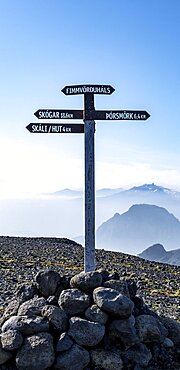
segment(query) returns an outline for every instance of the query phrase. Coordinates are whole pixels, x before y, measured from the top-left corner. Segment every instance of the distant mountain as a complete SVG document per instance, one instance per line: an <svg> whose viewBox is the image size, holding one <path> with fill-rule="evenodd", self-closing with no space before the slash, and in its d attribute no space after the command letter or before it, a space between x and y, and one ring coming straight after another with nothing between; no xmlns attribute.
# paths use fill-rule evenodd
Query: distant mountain
<svg viewBox="0 0 180 370"><path fill-rule="evenodd" d="M64 189L52 193L26 194L21 197L7 198L0 198L0 235L35 236L57 236L71 238L75 236L83 235L84 231L84 191L69 189ZM135 204L149 204L163 207L180 219L180 192L165 187L147 183L147 184L132 187L126 191L120 188L113 189L107 188L101 189L96 191L96 229L105 221L109 219L116 213L122 214L127 212L130 207ZM138 246L137 251L139 253L148 246L157 243L163 243L163 240L148 240L146 244ZM168 249L180 248L180 244L176 245L171 245L164 243L165 247ZM134 244L130 247L133 251ZM116 245L115 248L117 249L120 247ZM130 253L136 253L136 251Z"/></svg>
<svg viewBox="0 0 180 370"><path fill-rule="evenodd" d="M132 205L137 204L147 204L156 205L168 209L169 212L175 214L180 220L180 192L172 190L170 188L157 185L153 183L148 183L141 185L132 187L126 190L123 190L107 196L97 198L96 218L98 226L104 221L110 218L115 212L122 213L126 212Z"/></svg>
<svg viewBox="0 0 180 370"><path fill-rule="evenodd" d="M170 189L162 187L163 186L158 186L153 183L151 184L146 184L138 186L135 186L129 189L128 191L131 192L152 192L156 193L154 192L167 193L172 193L172 191Z"/></svg>
<svg viewBox="0 0 180 370"><path fill-rule="evenodd" d="M156 185L157 184L151 183L153 184L146 184L138 186L135 186L126 190L122 188L104 188L96 190L96 197L100 197L105 198L109 201L117 199L131 199L134 197L140 200L141 199L145 198L151 200L151 199L155 199L157 200L159 196L167 196L167 198L179 199L180 201L180 192L171 190L171 189ZM67 188L60 190L50 194L52 195L66 197L82 197L83 195L83 191L74 190L72 189Z"/></svg>
<svg viewBox="0 0 180 370"><path fill-rule="evenodd" d="M122 214L117 213L111 218L102 224L98 229L96 234L98 247L114 250L114 249L132 254L137 254L148 245L160 243L165 245L169 248L177 248L180 244L180 222L174 215L169 213L166 209L155 205L145 204L137 204L130 207L128 211Z"/></svg>
<svg viewBox="0 0 180 370"><path fill-rule="evenodd" d="M169 196L175 198L179 198L180 200L180 192L174 191L168 188L162 187L164 186L159 186L153 183L149 184L146 184L138 186L135 186L127 190L122 191L119 193L117 192L114 196L114 198L119 196L123 197L124 195L125 197L134 195L135 196L157 196L163 196L161 195Z"/></svg>
<svg viewBox="0 0 180 370"><path fill-rule="evenodd" d="M138 254L138 256L146 260L171 264L180 266L180 249L173 250L169 251L166 251L162 244L154 244L143 251L142 253Z"/></svg>
<svg viewBox="0 0 180 370"><path fill-rule="evenodd" d="M77 197L81 197L82 195L82 191L79 191L66 188L67 189L65 189L58 191L55 192L51 195L66 197L71 197L69 198L74 197L72 198Z"/></svg>
<svg viewBox="0 0 180 370"><path fill-rule="evenodd" d="M82 197L83 195L83 191L79 191L71 189L65 188L67 189L63 189L55 192L51 195L57 196L68 197ZM103 188L96 191L96 197L104 197L108 196L113 195L120 192L124 190L125 189L119 188L112 189L110 188Z"/></svg>

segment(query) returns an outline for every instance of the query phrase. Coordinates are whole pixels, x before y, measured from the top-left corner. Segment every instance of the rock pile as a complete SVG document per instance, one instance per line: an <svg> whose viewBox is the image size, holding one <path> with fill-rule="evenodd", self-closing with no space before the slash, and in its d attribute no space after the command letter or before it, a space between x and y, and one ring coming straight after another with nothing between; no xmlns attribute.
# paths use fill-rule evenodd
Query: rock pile
<svg viewBox="0 0 180 370"><path fill-rule="evenodd" d="M37 273L34 284L24 284L19 286L14 298L7 307L1 319L0 350L0 365L2 370L41 370L50 369L73 370L93 369L118 370L125 369L129 370L180 369L180 324L175 320L165 317L160 317L148 308L137 294L137 287L135 282L130 280L125 281L120 279L117 273L113 275L102 269L100 270L86 273L82 272L69 279L67 275L62 276L56 271L51 270L41 271Z"/></svg>

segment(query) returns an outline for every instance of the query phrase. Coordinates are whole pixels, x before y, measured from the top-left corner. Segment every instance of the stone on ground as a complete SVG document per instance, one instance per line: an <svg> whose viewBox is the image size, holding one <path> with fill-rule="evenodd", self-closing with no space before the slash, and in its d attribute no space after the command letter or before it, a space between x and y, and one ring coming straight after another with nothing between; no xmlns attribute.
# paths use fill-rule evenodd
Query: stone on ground
<svg viewBox="0 0 180 370"><path fill-rule="evenodd" d="M134 306L133 302L126 296L113 289L109 288L108 288L98 287L100 288L96 288L93 292L93 297L94 301L98 306L100 308L105 311L118 316L120 318L128 318L132 313Z"/></svg>
<svg viewBox="0 0 180 370"><path fill-rule="evenodd" d="M93 364L94 365L101 368L105 370L119 370L123 369L123 363L121 357L121 355L117 352L119 351L114 352L109 350L100 349L96 349L98 350L91 350L91 357Z"/></svg>
<svg viewBox="0 0 180 370"><path fill-rule="evenodd" d="M43 318L38 316L34 317L22 316L13 316L7 320L3 325L2 328L2 332L6 332L8 330L16 330L20 331L22 335L31 335L40 332L45 332L49 330L49 324L46 318Z"/></svg>
<svg viewBox="0 0 180 370"><path fill-rule="evenodd" d="M58 285L60 282L60 277L59 273L53 270L49 269L50 270L43 271L39 271L35 278L35 279L37 286L37 287L43 296L47 297L55 294L57 287L58 289Z"/></svg>
<svg viewBox="0 0 180 370"><path fill-rule="evenodd" d="M65 312L60 308L53 305L47 305L42 308L41 313L42 316L47 318L51 327L51 328L60 333L65 331L67 328L67 316Z"/></svg>
<svg viewBox="0 0 180 370"><path fill-rule="evenodd" d="M101 324L93 322L88 321L84 319L77 317L72 317L70 320L70 328L68 334L74 339L77 344L87 346L94 346L101 342L105 333L105 326Z"/></svg>
<svg viewBox="0 0 180 370"><path fill-rule="evenodd" d="M21 346L23 342L23 337L19 331L17 330L8 330L0 335L0 339L2 348L7 351L12 351L16 350L21 347Z"/></svg>
<svg viewBox="0 0 180 370"><path fill-rule="evenodd" d="M44 370L50 367L53 363L55 359L55 357L53 345L53 337L48 333L37 333L37 334L30 336L25 339L24 343L21 348L17 353L16 358L16 365L18 369L19 370Z"/></svg>
<svg viewBox="0 0 180 370"><path fill-rule="evenodd" d="M88 351L84 348L76 344L74 344L71 348L71 349L60 355L56 357L56 360L54 366L55 369L66 370L83 370L89 364L90 360L90 356Z"/></svg>
<svg viewBox="0 0 180 370"><path fill-rule="evenodd" d="M102 284L102 276L99 272L95 271L91 271L93 272L82 272L72 277L70 281L70 286L73 288L77 288L87 292L91 291Z"/></svg>
<svg viewBox="0 0 180 370"><path fill-rule="evenodd" d="M63 290L59 298L58 303L60 307L61 308L68 314L73 315L78 314L84 312L84 311L90 304L91 299L90 295L78 289L65 289L67 290Z"/></svg>

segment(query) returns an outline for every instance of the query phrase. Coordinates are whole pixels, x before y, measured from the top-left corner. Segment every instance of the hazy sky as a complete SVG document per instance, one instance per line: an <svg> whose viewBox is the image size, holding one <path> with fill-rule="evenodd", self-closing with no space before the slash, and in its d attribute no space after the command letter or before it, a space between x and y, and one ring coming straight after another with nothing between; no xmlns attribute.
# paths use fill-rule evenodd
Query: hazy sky
<svg viewBox="0 0 180 370"><path fill-rule="evenodd" d="M152 115L149 120L140 122L118 121L96 121L96 187L125 187L152 182L180 190L180 115L179 111L180 91L180 25L179 21L180 7L180 0L82 0L0 0L0 101L1 105L0 120L0 193L13 194L17 192L52 192L66 187L75 188L84 188L84 148L83 135L69 134L65 135L37 134L29 133L25 128L29 123L39 121L33 114L38 108L83 109L83 96L65 96L60 90L66 85L91 83L96 84L110 84L117 90L110 96L96 95L95 102L97 109L137 109L146 110Z"/></svg>

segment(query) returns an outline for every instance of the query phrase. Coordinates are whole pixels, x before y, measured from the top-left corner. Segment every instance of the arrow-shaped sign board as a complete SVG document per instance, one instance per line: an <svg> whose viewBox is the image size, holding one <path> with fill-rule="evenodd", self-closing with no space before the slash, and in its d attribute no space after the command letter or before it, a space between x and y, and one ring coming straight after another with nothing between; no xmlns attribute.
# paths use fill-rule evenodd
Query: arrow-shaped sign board
<svg viewBox="0 0 180 370"><path fill-rule="evenodd" d="M65 109L61 110L57 109L39 109L33 114L39 119L83 119L83 110L69 110Z"/></svg>
<svg viewBox="0 0 180 370"><path fill-rule="evenodd" d="M60 134L69 133L84 133L84 125L82 124L63 124L65 123L59 124L47 124L35 123L31 123L26 127L29 132L34 133L56 133Z"/></svg>
<svg viewBox="0 0 180 370"><path fill-rule="evenodd" d="M105 111L97 110L93 112L86 113L86 119L101 120L147 120L150 116L150 114L148 112L144 111L116 110L117 111L113 110Z"/></svg>
<svg viewBox="0 0 180 370"><path fill-rule="evenodd" d="M74 85L70 86L65 86L61 91L66 95L74 95L90 93L93 94L98 94L111 95L115 90L112 86L108 85Z"/></svg>

